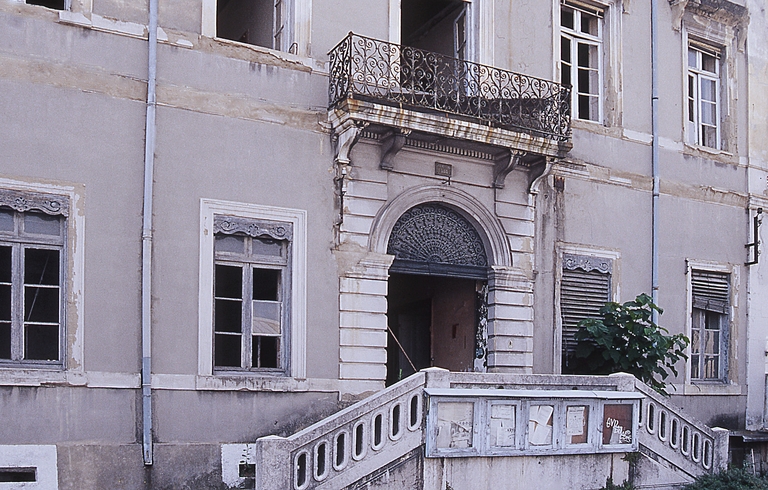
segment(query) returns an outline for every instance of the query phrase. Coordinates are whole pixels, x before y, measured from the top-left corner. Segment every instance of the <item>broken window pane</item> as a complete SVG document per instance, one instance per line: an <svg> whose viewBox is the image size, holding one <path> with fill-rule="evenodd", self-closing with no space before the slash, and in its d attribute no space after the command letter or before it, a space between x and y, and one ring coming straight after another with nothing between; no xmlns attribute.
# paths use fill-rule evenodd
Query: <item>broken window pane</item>
<svg viewBox="0 0 768 490"><path fill-rule="evenodd" d="M254 347L252 363L252 367L269 368L279 368L279 337L253 336L253 343Z"/></svg>
<svg viewBox="0 0 768 490"><path fill-rule="evenodd" d="M242 328L242 302L238 300L220 299L216 299L214 304L215 328L215 332L241 332Z"/></svg>
<svg viewBox="0 0 768 490"><path fill-rule="evenodd" d="M59 10L65 10L65 0L27 0L26 4L34 5L38 5L52 9Z"/></svg>
<svg viewBox="0 0 768 490"><path fill-rule="evenodd" d="M253 268L253 300L267 300L276 301L279 299L278 294L280 275L280 270L274 269L265 269Z"/></svg>
<svg viewBox="0 0 768 490"><path fill-rule="evenodd" d="M38 249L28 248L24 250L25 259L24 268L25 273L24 282L28 285L59 285L59 250Z"/></svg>
<svg viewBox="0 0 768 490"><path fill-rule="evenodd" d="M561 25L566 28L573 29L574 27L574 10L569 8L563 8L561 11Z"/></svg>
<svg viewBox="0 0 768 490"><path fill-rule="evenodd" d="M274 16L275 8L273 0L219 0L217 11L217 37L237 41L269 48L280 48L274 45Z"/></svg>
<svg viewBox="0 0 768 490"><path fill-rule="evenodd" d="M11 284L11 266L12 248L7 246L0 246L0 283L4 283Z"/></svg>
<svg viewBox="0 0 768 490"><path fill-rule="evenodd" d="M26 286L24 296L24 305L25 309L24 317L26 322L58 323L59 319L59 288L32 287Z"/></svg>
<svg viewBox="0 0 768 490"><path fill-rule="evenodd" d="M42 360L55 361L59 359L58 347L59 345L59 332L58 325L47 325L27 324L25 327L24 345L25 359L34 360Z"/></svg>
<svg viewBox="0 0 768 490"><path fill-rule="evenodd" d="M11 322L0 322L0 359L11 359Z"/></svg>
<svg viewBox="0 0 768 490"><path fill-rule="evenodd" d="M242 299L242 268L235 266L215 265L215 277L214 296L224 298L233 298Z"/></svg>
<svg viewBox="0 0 768 490"><path fill-rule="evenodd" d="M215 348L214 362L215 366L228 367L241 367L241 336L237 334L221 334L217 333L214 340Z"/></svg>
<svg viewBox="0 0 768 490"><path fill-rule="evenodd" d="M631 444L633 432L633 406L625 404L604 404L603 429L603 445L624 444Z"/></svg>

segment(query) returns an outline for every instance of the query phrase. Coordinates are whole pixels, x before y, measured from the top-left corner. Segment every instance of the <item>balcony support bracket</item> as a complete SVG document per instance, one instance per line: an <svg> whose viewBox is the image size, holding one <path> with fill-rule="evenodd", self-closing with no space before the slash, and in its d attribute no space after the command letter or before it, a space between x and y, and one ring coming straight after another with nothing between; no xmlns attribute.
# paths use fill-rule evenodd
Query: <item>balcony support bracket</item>
<svg viewBox="0 0 768 490"><path fill-rule="evenodd" d="M528 152L520 151L510 151L508 150L496 157L494 161L493 180L493 187L499 189L504 188L506 176L518 165L519 165Z"/></svg>
<svg viewBox="0 0 768 490"><path fill-rule="evenodd" d="M338 165L342 166L351 165L350 152L359 139L363 129L368 126L368 122L356 121L352 119L346 119L339 127L334 129L334 133L333 138L335 142L335 148L336 152L335 161Z"/></svg>
<svg viewBox="0 0 768 490"><path fill-rule="evenodd" d="M380 168L384 170L390 170L394 169L394 159L397 154L402 149L406 142L407 136L412 132L407 129L393 129L386 134L381 140L381 157Z"/></svg>

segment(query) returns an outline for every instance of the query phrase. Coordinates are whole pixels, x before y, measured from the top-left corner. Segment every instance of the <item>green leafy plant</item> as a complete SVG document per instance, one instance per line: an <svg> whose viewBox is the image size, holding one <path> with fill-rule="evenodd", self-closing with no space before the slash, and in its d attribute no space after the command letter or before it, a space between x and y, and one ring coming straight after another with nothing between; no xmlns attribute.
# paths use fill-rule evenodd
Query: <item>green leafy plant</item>
<svg viewBox="0 0 768 490"><path fill-rule="evenodd" d="M669 331L653 322L653 312L663 313L662 309L653 303L651 297L644 293L637 296L634 300L623 303L608 302L600 311L602 318L581 320L575 337L577 341L575 353L577 372L584 374L608 374L616 372L626 372L634 375L663 395L668 395L664 381L669 375L668 369L677 376L675 365L680 359L688 359L684 351L690 341L684 334L668 335Z"/></svg>
<svg viewBox="0 0 768 490"><path fill-rule="evenodd" d="M683 490L768 490L768 480L762 477L756 476L745 469L741 468L731 468L713 475L704 475L699 477L692 483L684 487Z"/></svg>

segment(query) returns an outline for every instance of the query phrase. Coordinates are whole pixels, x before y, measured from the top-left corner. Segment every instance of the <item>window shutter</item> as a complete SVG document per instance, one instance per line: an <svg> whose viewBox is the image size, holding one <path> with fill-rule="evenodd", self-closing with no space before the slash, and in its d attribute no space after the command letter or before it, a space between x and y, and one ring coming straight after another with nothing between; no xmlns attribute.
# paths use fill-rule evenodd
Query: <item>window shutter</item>
<svg viewBox="0 0 768 490"><path fill-rule="evenodd" d="M611 298L610 290L610 273L594 270L586 271L579 268L573 269L564 269L562 277L560 305L562 321L562 346L565 357L575 351L576 344L575 335L578 329L578 323L582 320L588 318L600 318L599 311Z"/></svg>
<svg viewBox="0 0 768 490"><path fill-rule="evenodd" d="M691 279L692 289L692 306L695 308L724 314L728 313L727 309L729 305L729 274L705 271L693 270Z"/></svg>

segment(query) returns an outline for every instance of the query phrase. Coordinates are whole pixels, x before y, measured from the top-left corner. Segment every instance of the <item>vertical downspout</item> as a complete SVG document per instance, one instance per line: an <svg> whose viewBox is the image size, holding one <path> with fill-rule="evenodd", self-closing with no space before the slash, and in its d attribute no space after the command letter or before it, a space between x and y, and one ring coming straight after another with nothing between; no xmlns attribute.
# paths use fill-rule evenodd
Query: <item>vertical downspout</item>
<svg viewBox="0 0 768 490"><path fill-rule="evenodd" d="M153 194L153 176L156 127L156 83L157 61L157 22L158 0L149 0L148 55L148 71L145 146L143 202L142 248L141 330L142 356L141 380L142 394L142 427L143 459L146 466L153 465L152 417L151 362L151 291Z"/></svg>
<svg viewBox="0 0 768 490"><path fill-rule="evenodd" d="M659 248L658 244L659 226L659 203L660 189L659 166L659 150L658 103L659 99L658 88L658 23L657 0L651 0L651 54L652 76L652 174L653 181L652 200L652 298L654 303L658 305L659 280L658 276ZM653 321L658 323L658 313L654 309L653 314Z"/></svg>

